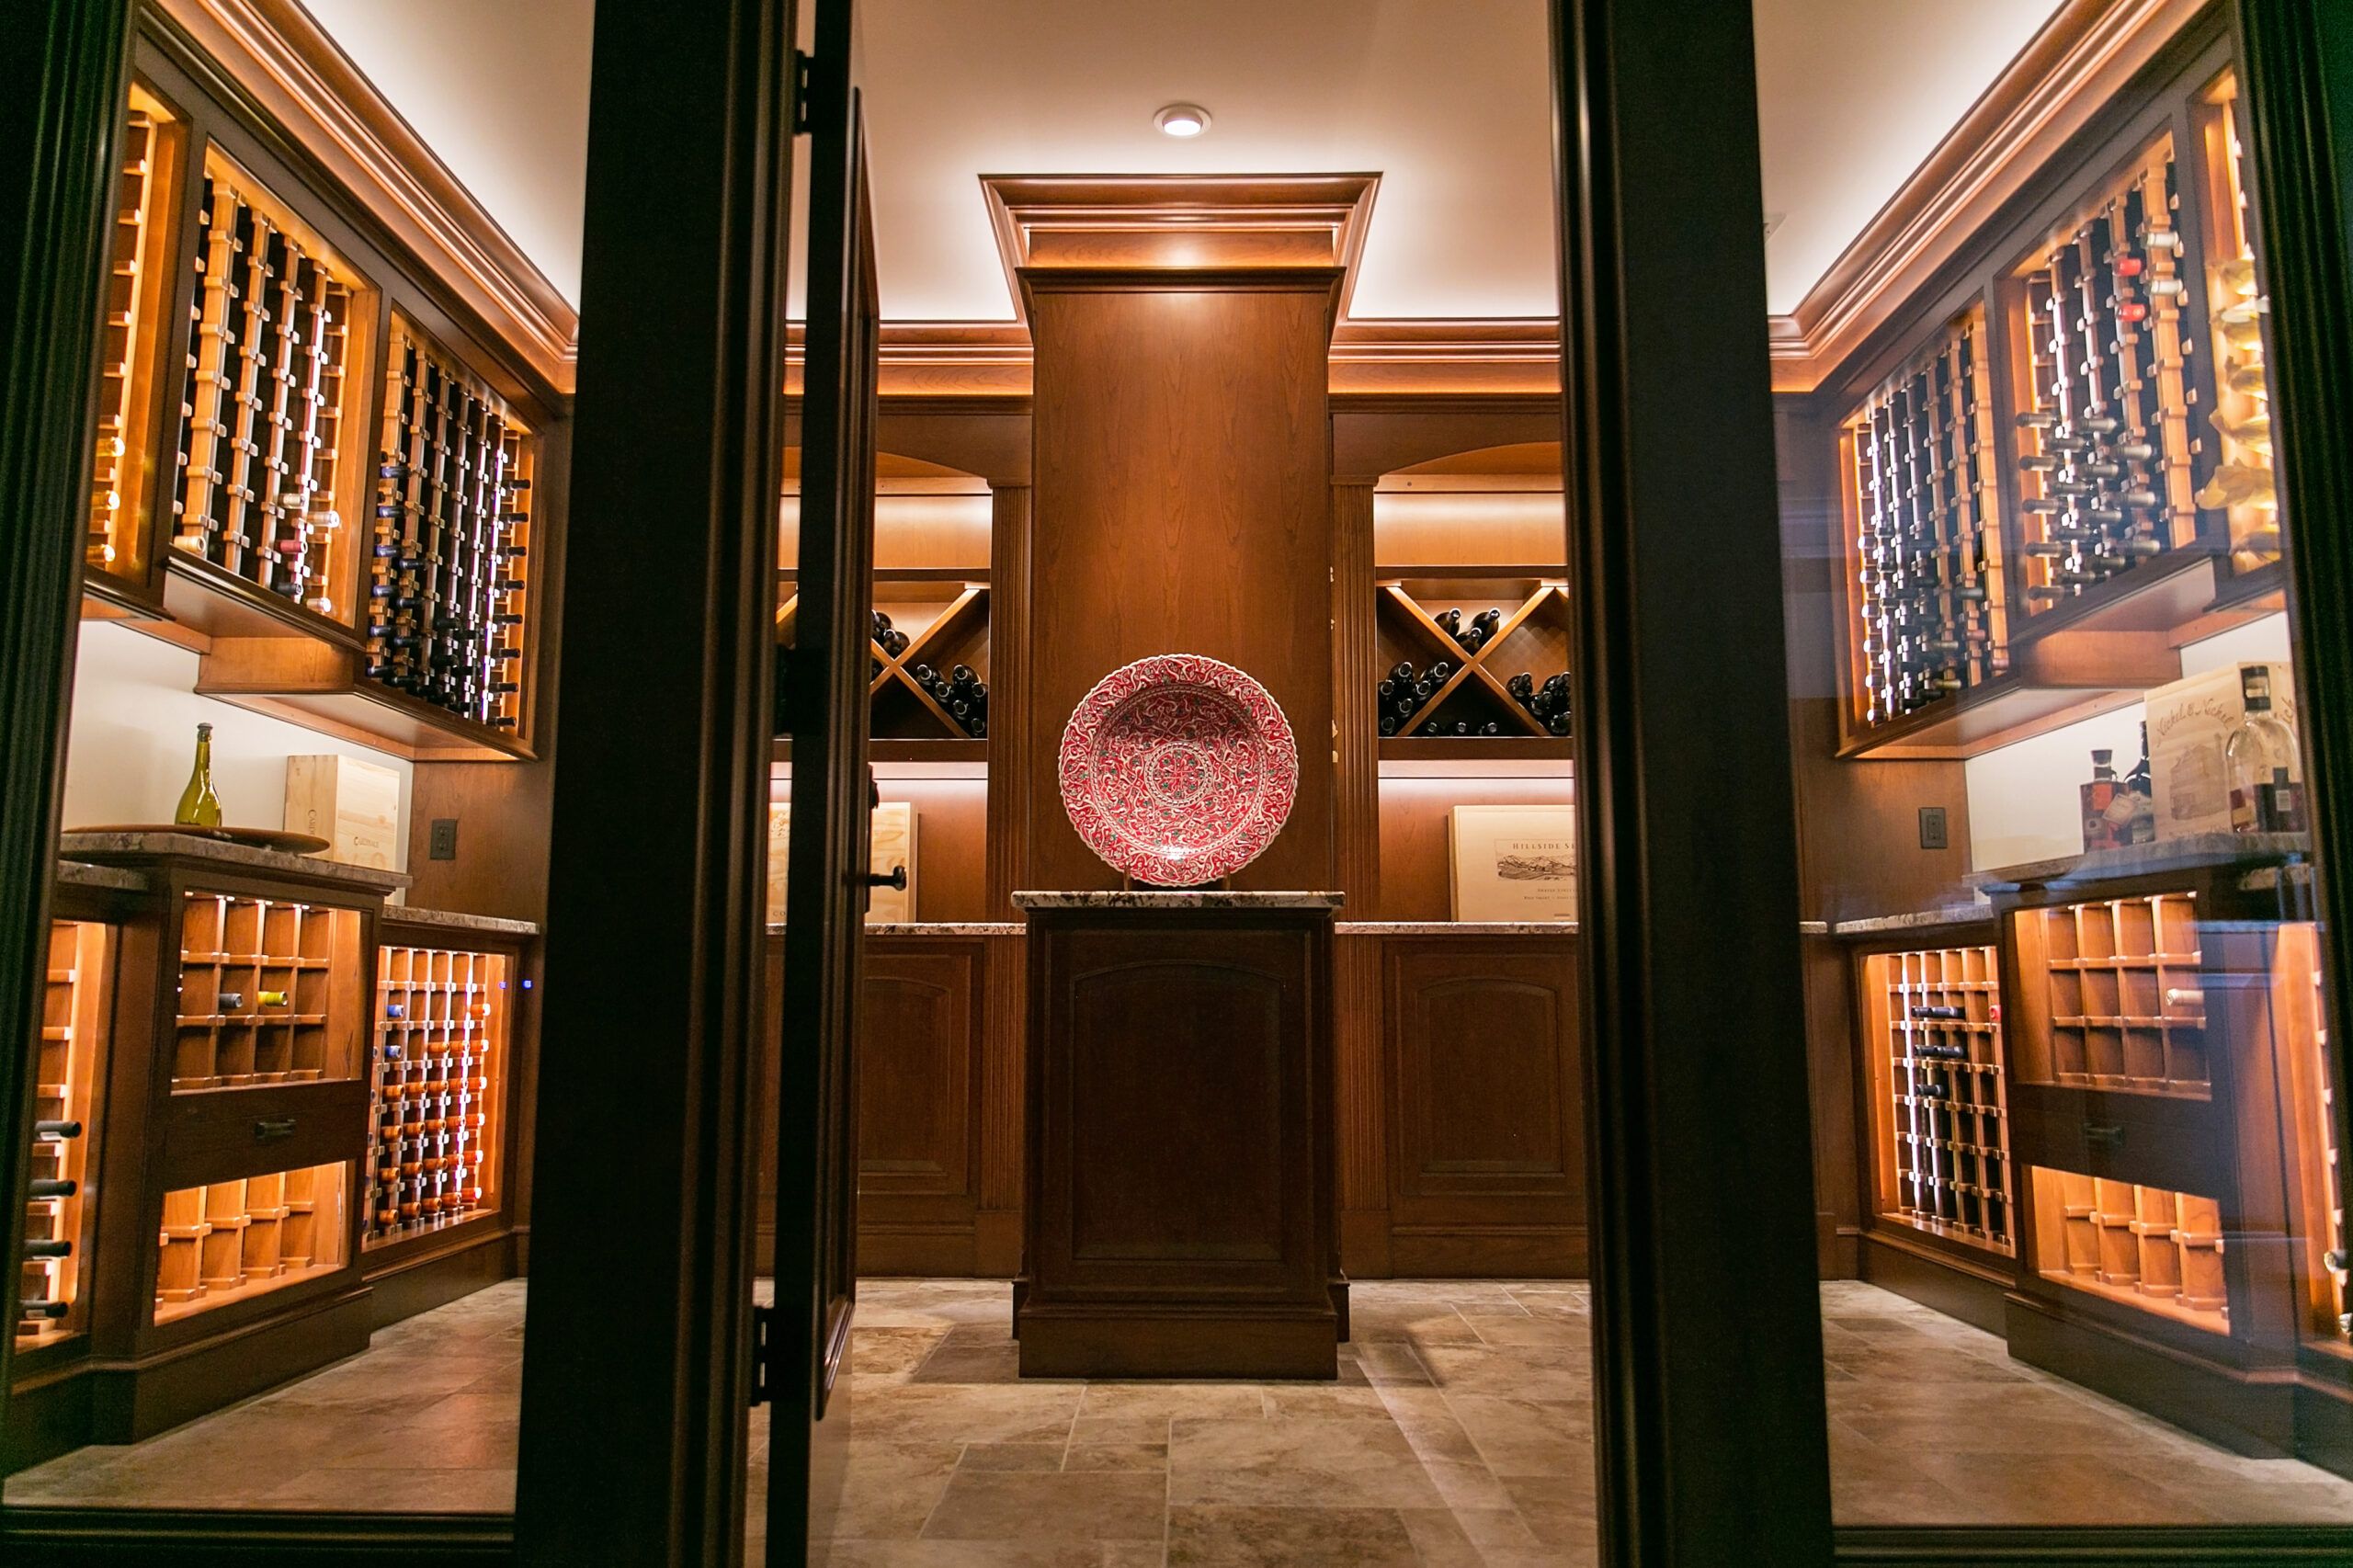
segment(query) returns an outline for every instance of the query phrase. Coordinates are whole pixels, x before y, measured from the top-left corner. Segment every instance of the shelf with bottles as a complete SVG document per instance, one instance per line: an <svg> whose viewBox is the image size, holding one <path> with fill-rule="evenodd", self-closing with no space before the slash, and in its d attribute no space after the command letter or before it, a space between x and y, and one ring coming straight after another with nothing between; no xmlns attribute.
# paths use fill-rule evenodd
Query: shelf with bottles
<svg viewBox="0 0 2353 1568"><path fill-rule="evenodd" d="M361 1226L363 1249L372 1250L449 1229L498 1210L498 1165L511 1014L514 958L506 952L387 943L380 948L370 1080L371 1107Z"/></svg>
<svg viewBox="0 0 2353 1568"><path fill-rule="evenodd" d="M1375 633L1379 672L1372 711L1380 730L1379 756L1383 759L1570 756L1572 737L1567 665L1569 605L1560 579L1523 574L1504 567L1420 568L1412 575L1383 575L1378 585Z"/></svg>
<svg viewBox="0 0 2353 1568"><path fill-rule="evenodd" d="M1988 1254L2007 1257L2015 1252L2016 1200L2010 1158L2008 1096L1995 954L1990 943L1870 953L1860 959L1863 1032L1870 1084L1879 1216Z"/></svg>
<svg viewBox="0 0 2353 1568"><path fill-rule="evenodd" d="M54 919L51 928L41 1022L31 1048L34 1106L24 1246L19 1254L19 1306L14 1342L19 1353L64 1343L87 1328L85 1267L90 1256L88 1188L94 1173L89 1158L97 1125L97 1096L103 1073L113 944L110 928L95 920Z"/></svg>
<svg viewBox="0 0 2353 1568"><path fill-rule="evenodd" d="M985 574L957 569L904 568L876 570L869 628L871 756L908 761L985 758L988 729L990 593ZM798 625L799 601L792 574L784 573L776 619L779 641L790 643ZM777 758L790 759L789 740L779 740Z"/></svg>
<svg viewBox="0 0 2353 1568"><path fill-rule="evenodd" d="M2301 1335L2304 1345L2339 1361L2353 1361L2353 1294L2349 1296L2345 1164L2340 1155L2337 1111L2340 1090L2330 1044L2319 927L2314 922L2296 921L2279 926L2268 991L2284 1118L2290 1127L2290 1145L2300 1156L2290 1162L2289 1201L2291 1242L2299 1257Z"/></svg>
<svg viewBox="0 0 2353 1568"><path fill-rule="evenodd" d="M2224 1261L2225 1233L2221 1204L2213 1198L2052 1167L2036 1166L2030 1169L2034 1265L2040 1278L2219 1335L2232 1333L2232 1315Z"/></svg>
<svg viewBox="0 0 2353 1568"><path fill-rule="evenodd" d="M334 1163L268 1172L169 1190L163 1194L153 1320L158 1327L335 1274L346 1267L348 1164Z"/></svg>
<svg viewBox="0 0 2353 1568"><path fill-rule="evenodd" d="M134 81L129 91L102 328L101 381L88 534L85 542L85 580L95 592L152 609L160 597L153 582L154 474L163 450L164 358L173 301L173 241L187 142L186 124L163 100Z"/></svg>
<svg viewBox="0 0 2353 1568"><path fill-rule="evenodd" d="M2207 417L2220 449L2193 500L2204 515L2220 517L2235 574L2276 577L2281 542L2269 418L2268 358L2262 324L2269 307L2258 276L2248 187L2252 176L2240 130L2240 99L2235 72L2224 71L2200 94L2192 113L2203 167L2201 230L2205 237L2203 300L2211 332L2216 400Z"/></svg>
<svg viewBox="0 0 2353 1568"><path fill-rule="evenodd" d="M356 620L358 535L347 522L367 493L363 426L368 369L379 298L377 289L286 203L215 144L209 144L200 163L201 196L184 267L194 275L187 310L185 366L176 420L176 469L158 495L169 495L166 607L176 619L213 636L281 635L301 631L349 638Z"/></svg>
<svg viewBox="0 0 2353 1568"><path fill-rule="evenodd" d="M302 901L190 891L183 895L177 1000L170 1073L171 1092L183 1095L265 1085L313 1083L355 1077L360 927L359 911Z"/></svg>

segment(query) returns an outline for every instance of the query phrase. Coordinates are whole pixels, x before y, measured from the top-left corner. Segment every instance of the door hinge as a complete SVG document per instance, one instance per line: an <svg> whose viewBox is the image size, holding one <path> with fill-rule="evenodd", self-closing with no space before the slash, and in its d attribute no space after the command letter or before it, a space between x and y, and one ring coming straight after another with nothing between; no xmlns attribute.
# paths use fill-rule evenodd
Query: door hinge
<svg viewBox="0 0 2353 1568"><path fill-rule="evenodd" d="M813 56L797 49L792 53L791 62L793 73L793 135L808 133L812 126L810 97L813 66Z"/></svg>
<svg viewBox="0 0 2353 1568"><path fill-rule="evenodd" d="M755 1304L752 1310L751 1376L749 1405L756 1408L767 1403L771 1395L769 1370L769 1347L774 1314L774 1307Z"/></svg>

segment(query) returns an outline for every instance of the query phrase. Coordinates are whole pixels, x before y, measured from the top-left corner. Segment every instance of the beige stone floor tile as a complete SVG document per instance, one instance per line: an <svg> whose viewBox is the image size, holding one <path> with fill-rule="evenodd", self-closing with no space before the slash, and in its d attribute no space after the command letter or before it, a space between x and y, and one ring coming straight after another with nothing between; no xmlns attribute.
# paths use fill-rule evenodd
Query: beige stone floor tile
<svg viewBox="0 0 2353 1568"><path fill-rule="evenodd" d="M1926 1451L1917 1456L1917 1471L1952 1494L1966 1513L1945 1523L1965 1523L1986 1517L1988 1500L1998 1498L1999 1517L2006 1522L2054 1525L2192 1524L2211 1522L2216 1517L2199 1500L2102 1455L2054 1453L1967 1453Z"/></svg>
<svg viewBox="0 0 2353 1568"><path fill-rule="evenodd" d="M517 1483L513 1469L442 1471L410 1468L318 1470L300 1473L264 1493L258 1503L271 1507L349 1511L492 1513L513 1511Z"/></svg>
<svg viewBox="0 0 2353 1568"><path fill-rule="evenodd" d="M1466 1320L1452 1306L1441 1301L1415 1301L1397 1303L1352 1303L1350 1314L1351 1342L1362 1346L1369 1343L1404 1341L1417 1345L1453 1344L1476 1346L1483 1343Z"/></svg>
<svg viewBox="0 0 2353 1568"><path fill-rule="evenodd" d="M1391 1418L1381 1390L1369 1385L1285 1383L1267 1383L1263 1391L1267 1413L1273 1419L1321 1418L1331 1419L1367 1419L1385 1421Z"/></svg>
<svg viewBox="0 0 2353 1568"><path fill-rule="evenodd" d="M972 1443L965 1446L957 1468L971 1471L1053 1471L1063 1468L1064 1445L1060 1443Z"/></svg>
<svg viewBox="0 0 2353 1568"><path fill-rule="evenodd" d="M862 1377L903 1377L919 1366L938 1347L949 1331L938 1327L910 1328L858 1327L852 1330L850 1363L852 1374Z"/></svg>
<svg viewBox="0 0 2353 1568"><path fill-rule="evenodd" d="M1018 1346L1005 1335L993 1330L961 1325L950 1329L930 1354L906 1374L905 1381L919 1384L964 1384L1013 1383L1020 1381Z"/></svg>
<svg viewBox="0 0 2353 1568"><path fill-rule="evenodd" d="M1589 1355L1588 1320L1582 1316L1539 1315L1527 1310L1514 1314L1497 1314L1484 1310L1464 1310L1461 1314L1484 1345L1496 1347L1522 1347L1568 1351Z"/></svg>
<svg viewBox="0 0 2353 1568"><path fill-rule="evenodd" d="M1423 1465L1447 1507L1458 1511L1510 1512L1518 1506L1502 1482L1488 1470L1483 1461L1433 1460L1424 1457Z"/></svg>
<svg viewBox="0 0 2353 1568"><path fill-rule="evenodd" d="M1352 1345L1353 1358L1369 1384L1377 1387L1403 1385L1430 1385L1430 1372L1420 1359L1410 1340L1361 1340Z"/></svg>
<svg viewBox="0 0 2353 1568"><path fill-rule="evenodd" d="M1158 1540L1164 1537L1167 1499L1165 1483L1159 1473L1092 1471L1047 1474L962 1471L956 1473L921 1532L926 1540L1051 1541L1055 1540Z"/></svg>
<svg viewBox="0 0 2353 1568"><path fill-rule="evenodd" d="M1450 1345L1423 1345L1417 1349L1435 1386L1449 1393L1492 1393L1529 1398L1589 1402L1591 1369L1589 1357L1578 1350L1519 1348L1506 1349Z"/></svg>
<svg viewBox="0 0 2353 1568"><path fill-rule="evenodd" d="M1162 1542L1051 1542L934 1540L893 1541L844 1540L828 1543L821 1568L1161 1568L1164 1557Z"/></svg>
<svg viewBox="0 0 2353 1568"><path fill-rule="evenodd" d="M887 1441L859 1438L851 1443L838 1490L820 1506L832 1536L865 1539L915 1539L947 1489L964 1449L961 1444L943 1442Z"/></svg>
<svg viewBox="0 0 2353 1568"><path fill-rule="evenodd" d="M1143 1382L1088 1382L1078 1415L1083 1419L1152 1417L1165 1420L1180 1417L1230 1419L1263 1418L1267 1409L1260 1384L1174 1381Z"/></svg>
<svg viewBox="0 0 2353 1568"><path fill-rule="evenodd" d="M1171 1420L1169 1416L1146 1413L1108 1416L1079 1415L1071 1426L1068 1441L1074 1446L1156 1443L1165 1447Z"/></svg>
<svg viewBox="0 0 2353 1568"><path fill-rule="evenodd" d="M1173 1505L1168 1511L1167 1568L1415 1568L1421 1560L1406 1526L1394 1508L1304 1507Z"/></svg>
<svg viewBox="0 0 2353 1568"><path fill-rule="evenodd" d="M1443 1393L1434 1388L1400 1387L1381 1390L1388 1414L1420 1459L1428 1463L1436 1461L1481 1463L1479 1452Z"/></svg>
<svg viewBox="0 0 2353 1568"><path fill-rule="evenodd" d="M1085 1389L1078 1383L962 1384L907 1384L859 1389L851 1403L851 1430L854 1443L870 1437L926 1442L1058 1442L1066 1440Z"/></svg>
<svg viewBox="0 0 2353 1568"><path fill-rule="evenodd" d="M1066 1471L1165 1471L1169 1460L1166 1442L1081 1442L1073 1440L1064 1455L1062 1468Z"/></svg>
<svg viewBox="0 0 2353 1568"><path fill-rule="evenodd" d="M1167 1498L1172 1503L1275 1506L1308 1502L1323 1507L1443 1507L1442 1498L1403 1434L1383 1423L1352 1420L1233 1421L1177 1419L1171 1424Z"/></svg>

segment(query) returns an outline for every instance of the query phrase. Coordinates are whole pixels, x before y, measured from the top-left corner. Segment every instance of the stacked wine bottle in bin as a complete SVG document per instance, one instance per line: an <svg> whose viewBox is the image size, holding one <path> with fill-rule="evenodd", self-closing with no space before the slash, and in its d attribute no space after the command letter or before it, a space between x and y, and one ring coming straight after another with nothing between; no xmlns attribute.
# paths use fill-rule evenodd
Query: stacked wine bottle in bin
<svg viewBox="0 0 2353 1568"><path fill-rule="evenodd" d="M1548 676L1540 686L1530 672L1517 673L1506 681L1506 689L1517 703L1552 736L1567 736L1572 733L1569 676L1565 671Z"/></svg>
<svg viewBox="0 0 2353 1568"><path fill-rule="evenodd" d="M527 548L518 536L529 479L520 472L519 432L450 371L410 342L400 345L395 398L387 415L387 448L381 462L368 592L368 674L376 680L483 724L508 730L517 728L523 584L519 574Z"/></svg>
<svg viewBox="0 0 2353 1568"><path fill-rule="evenodd" d="M880 609L871 613L871 638L890 657L896 658L904 654L911 643L907 634L894 628L891 617Z"/></svg>
<svg viewBox="0 0 2353 1568"><path fill-rule="evenodd" d="M1475 653L1496 637L1501 626L1504 613L1500 608L1491 608L1477 612L1466 621L1460 608L1449 608L1433 618L1466 653Z"/></svg>
<svg viewBox="0 0 2353 1568"><path fill-rule="evenodd" d="M988 687L968 665L958 664L944 675L926 663L909 666L908 674L971 738L984 738L987 733Z"/></svg>
<svg viewBox="0 0 2353 1568"><path fill-rule="evenodd" d="M2018 426L2035 438L2021 443L2029 600L2039 608L2065 601L2172 547L2173 474L2186 472L2188 439L2181 361L2192 352L2192 339L2178 327L2178 303L2187 287L2177 269L2183 241L2174 222L2175 164L2165 161L2161 192L2139 179L2064 242L2026 279L2034 406L2016 415Z"/></svg>

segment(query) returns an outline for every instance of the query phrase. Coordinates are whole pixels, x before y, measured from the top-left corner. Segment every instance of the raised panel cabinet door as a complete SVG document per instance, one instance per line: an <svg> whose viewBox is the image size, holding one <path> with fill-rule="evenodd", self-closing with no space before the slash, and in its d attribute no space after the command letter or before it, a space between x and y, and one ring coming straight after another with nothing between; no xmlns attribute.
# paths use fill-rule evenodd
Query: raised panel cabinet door
<svg viewBox="0 0 2353 1568"><path fill-rule="evenodd" d="M1392 1197L1401 1223L1584 1223L1583 1125L1574 1029L1575 1005L1574 957L1565 942L1504 946L1491 937L1389 943L1387 1029L1392 1086Z"/></svg>
<svg viewBox="0 0 2353 1568"><path fill-rule="evenodd" d="M975 951L892 951L870 945L865 959L858 1070L858 1183L861 1199L923 1198L970 1199L974 1187L974 1052L979 979ZM869 1219L886 1218L886 1210L870 1210Z"/></svg>

